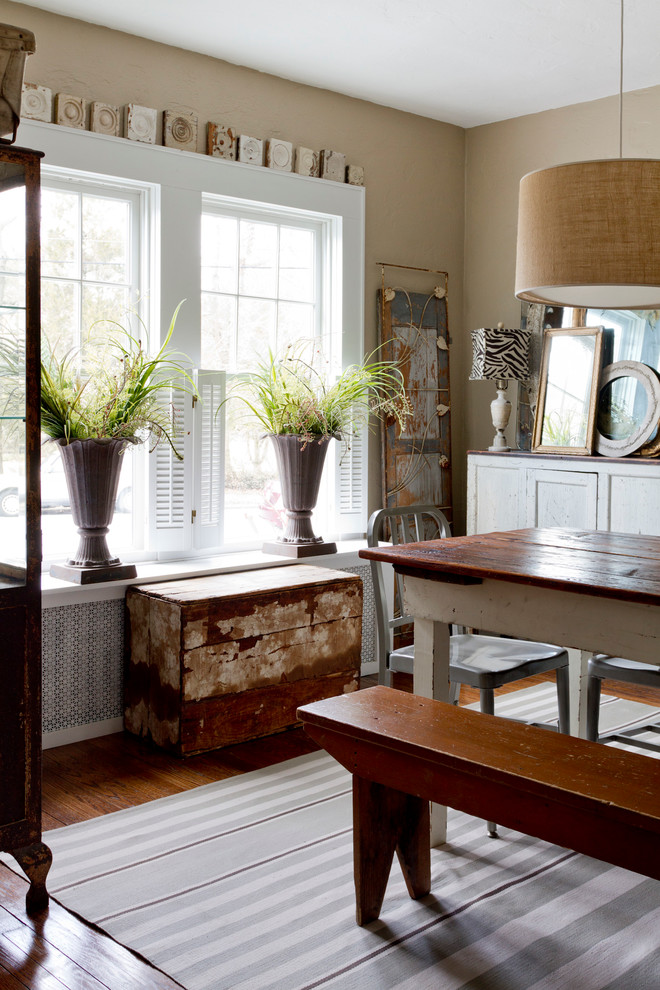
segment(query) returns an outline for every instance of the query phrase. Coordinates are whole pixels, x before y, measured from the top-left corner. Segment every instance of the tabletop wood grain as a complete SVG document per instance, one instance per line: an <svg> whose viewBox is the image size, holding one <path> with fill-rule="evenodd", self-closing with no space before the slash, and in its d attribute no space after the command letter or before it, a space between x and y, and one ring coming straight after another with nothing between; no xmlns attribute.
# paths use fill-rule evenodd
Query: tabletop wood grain
<svg viewBox="0 0 660 990"><path fill-rule="evenodd" d="M530 528L360 550L359 555L366 559L380 560L392 564L398 573L429 579L470 582L494 579L660 606L660 537L586 530Z"/></svg>

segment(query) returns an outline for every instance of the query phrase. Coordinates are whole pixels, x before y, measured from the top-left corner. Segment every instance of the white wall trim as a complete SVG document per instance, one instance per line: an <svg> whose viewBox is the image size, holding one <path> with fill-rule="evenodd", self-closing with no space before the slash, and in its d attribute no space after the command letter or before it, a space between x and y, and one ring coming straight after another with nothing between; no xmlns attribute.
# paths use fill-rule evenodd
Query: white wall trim
<svg viewBox="0 0 660 990"><path fill-rule="evenodd" d="M46 749L58 747L123 731L123 720L121 716L97 722L45 733L42 736L42 749Z"/></svg>
<svg viewBox="0 0 660 990"><path fill-rule="evenodd" d="M358 557L358 550L367 548L366 539L340 542L336 545L339 552L316 557L309 557L299 560L256 551L155 562L137 563L138 576L134 579L108 582L91 585L80 585L63 581L46 574L42 575L42 608L48 608L75 604L124 599L127 586L162 581L169 581L215 574L246 571L268 567L287 566L301 563L333 569L346 569L365 565L366 561Z"/></svg>

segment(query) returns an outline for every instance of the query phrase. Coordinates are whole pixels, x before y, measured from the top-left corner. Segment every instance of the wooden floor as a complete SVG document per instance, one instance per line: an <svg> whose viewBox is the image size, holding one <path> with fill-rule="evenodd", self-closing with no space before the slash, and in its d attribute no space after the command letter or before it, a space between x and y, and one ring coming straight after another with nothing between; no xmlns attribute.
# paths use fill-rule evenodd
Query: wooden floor
<svg viewBox="0 0 660 990"><path fill-rule="evenodd" d="M61 827L286 760L318 749L298 728L277 735L183 760L174 759L121 733L45 751L44 756L43 789L43 830ZM29 918L24 909L26 883L10 870L0 864L0 990L104 990L163 990L180 986L106 936L51 901L48 909ZM657 703L657 693L620 686L619 694L634 700ZM478 692L462 688L461 705L478 700ZM535 683L545 678L532 678L509 687L515 689ZM375 682L373 678L363 678L363 687ZM395 685L407 690L411 686L404 681ZM608 693L616 693L611 681L607 684Z"/></svg>

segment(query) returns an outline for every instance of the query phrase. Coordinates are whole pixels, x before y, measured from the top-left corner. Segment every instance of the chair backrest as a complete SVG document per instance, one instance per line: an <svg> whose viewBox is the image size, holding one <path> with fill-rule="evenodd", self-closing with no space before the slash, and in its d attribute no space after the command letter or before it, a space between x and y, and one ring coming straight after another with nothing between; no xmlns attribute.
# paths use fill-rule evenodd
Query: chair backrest
<svg viewBox="0 0 660 990"><path fill-rule="evenodd" d="M382 539L394 544L417 542L450 536L450 526L443 512L432 505L417 505L376 510L369 519L367 533L367 546L376 548ZM376 615L378 644L379 682L388 683L388 660L392 647L392 634L394 629L411 623L412 619L403 612L403 582L397 574L394 581L393 607L391 607L392 596L387 594L383 566L379 561L370 562Z"/></svg>

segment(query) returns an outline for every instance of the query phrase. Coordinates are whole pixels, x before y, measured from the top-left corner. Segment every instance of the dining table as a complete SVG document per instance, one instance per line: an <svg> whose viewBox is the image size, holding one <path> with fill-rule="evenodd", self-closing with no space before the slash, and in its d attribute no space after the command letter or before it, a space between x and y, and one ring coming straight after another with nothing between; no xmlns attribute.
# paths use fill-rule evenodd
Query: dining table
<svg viewBox="0 0 660 990"><path fill-rule="evenodd" d="M599 652L653 664L660 664L660 537L566 528L526 528L363 549L359 556L393 565L394 571L402 577L405 609L414 619L415 654L413 680L413 693L443 701L449 700L449 627L455 624L509 637L550 643L570 649L572 734L584 737L586 730L586 683L588 658ZM443 826L440 822L435 838L442 834Z"/></svg>

